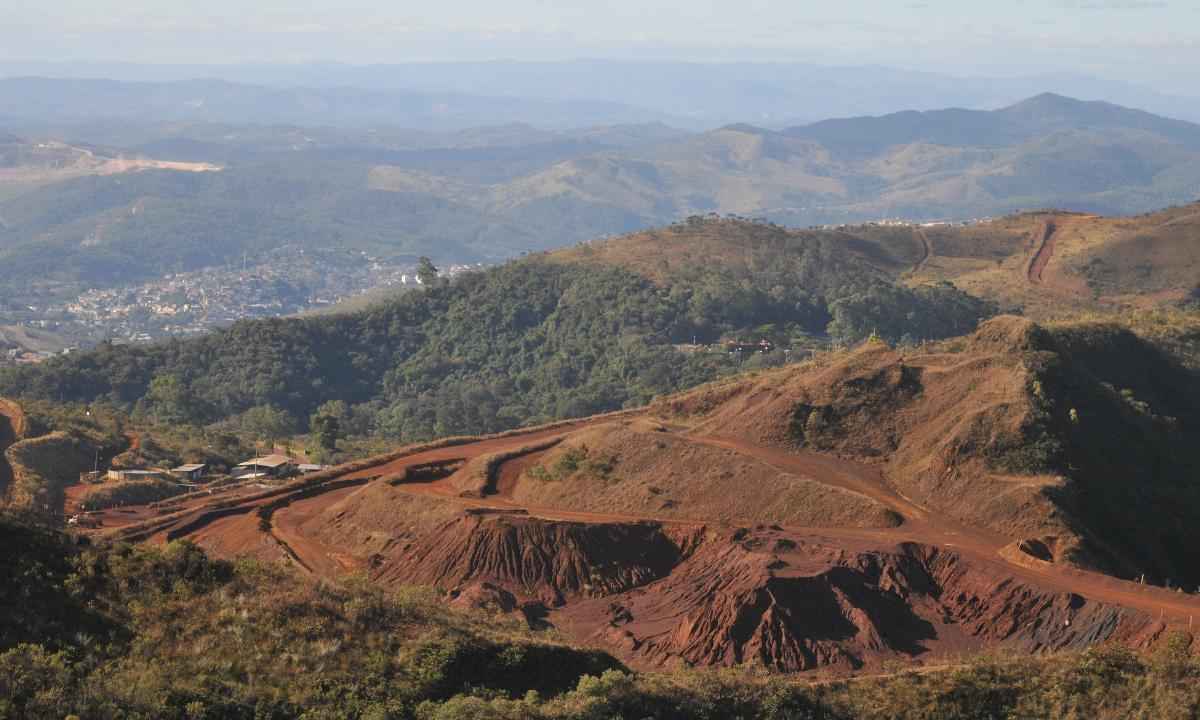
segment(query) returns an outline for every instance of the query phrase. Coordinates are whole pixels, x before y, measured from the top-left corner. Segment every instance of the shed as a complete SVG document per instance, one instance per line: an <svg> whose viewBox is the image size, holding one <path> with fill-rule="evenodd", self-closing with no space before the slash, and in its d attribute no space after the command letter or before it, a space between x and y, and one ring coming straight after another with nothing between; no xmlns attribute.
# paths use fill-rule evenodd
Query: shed
<svg viewBox="0 0 1200 720"><path fill-rule="evenodd" d="M170 470L171 475L177 478L194 482L200 480L206 473L208 468L207 464L198 463L192 464L185 464Z"/></svg>
<svg viewBox="0 0 1200 720"><path fill-rule="evenodd" d="M107 479L114 481L146 480L151 479L160 479L164 476L162 472L155 470L133 469L110 469L107 473Z"/></svg>
<svg viewBox="0 0 1200 720"><path fill-rule="evenodd" d="M238 464L234 470L234 476L239 477L261 473L273 477L282 477L291 473L295 468L296 463L293 459L283 455L274 454L266 456L257 457Z"/></svg>

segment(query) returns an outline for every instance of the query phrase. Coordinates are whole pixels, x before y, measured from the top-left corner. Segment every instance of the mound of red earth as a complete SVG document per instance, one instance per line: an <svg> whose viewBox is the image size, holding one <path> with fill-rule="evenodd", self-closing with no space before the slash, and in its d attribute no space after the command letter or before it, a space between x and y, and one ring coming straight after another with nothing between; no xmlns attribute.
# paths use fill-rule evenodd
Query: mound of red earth
<svg viewBox="0 0 1200 720"><path fill-rule="evenodd" d="M150 509L117 533L128 539L192 538L217 553L289 560L317 577L364 571L377 584L437 586L451 604L523 613L533 627L551 626L581 642L602 645L638 667L753 664L785 671L876 669L892 661L939 663L966 651L1003 645L1033 652L1115 641L1142 648L1200 616L1200 597L1129 581L1134 574L1185 579L1196 569L1194 501L1196 378L1128 333L1106 326L1044 328L1017 318L999 318L968 338L900 350L876 343L802 365L730 380L660 401L650 409L469 441L460 439L413 448L268 490L234 489L211 499L190 496Z"/></svg>
<svg viewBox="0 0 1200 720"><path fill-rule="evenodd" d="M816 363L702 389L663 401L655 410L661 415L694 425L699 432L782 448L811 450L875 464L890 486L922 507L1003 538L1042 548L1047 559L1192 588L1200 584L1200 487L1193 481L1200 469L1200 378L1149 344L1116 326L1092 324L1046 328L1020 318L1002 317L984 323L973 336L915 348L892 348L880 342Z"/></svg>
<svg viewBox="0 0 1200 720"><path fill-rule="evenodd" d="M1019 581L992 564L967 562L958 553L911 542L883 548L851 539L801 536L778 529L756 528L717 535L702 543L665 580L600 601L566 608L567 624L590 623L597 614L605 620L595 637L624 649L631 656L658 664L735 665L749 662L789 672L831 666L852 669L887 658L941 657L998 643L1029 651L1075 648L1115 639L1139 645L1151 642L1164 627L1144 612L1130 612L1117 605L1089 601L1073 592L1049 590Z"/></svg>
<svg viewBox="0 0 1200 720"><path fill-rule="evenodd" d="M370 550L365 563L373 581L394 586L417 584L441 587L452 604L523 612L533 625L551 625L585 642L601 644L635 666L756 664L788 672L828 667L850 671L892 660L933 660L1002 643L1030 651L1074 648L1114 639L1141 647L1153 643L1167 627L1151 612L1108 601L1094 601L1062 584L1056 588L1039 584L1033 574L1002 562L927 544L888 539L887 530L801 531L767 526L736 528L677 522L588 522L530 515L524 511L460 506L458 499L409 494L378 481L347 496L307 520L301 530L333 549L356 537Z"/></svg>

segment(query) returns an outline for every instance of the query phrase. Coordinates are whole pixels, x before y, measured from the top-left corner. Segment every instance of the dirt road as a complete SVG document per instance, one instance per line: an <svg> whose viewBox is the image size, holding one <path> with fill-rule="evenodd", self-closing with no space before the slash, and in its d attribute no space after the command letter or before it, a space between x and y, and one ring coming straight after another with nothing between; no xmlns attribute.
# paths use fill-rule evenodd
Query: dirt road
<svg viewBox="0 0 1200 720"><path fill-rule="evenodd" d="M916 228L916 234L922 245L922 256L914 265L909 273L914 275L920 272L933 256L933 250L932 245L925 231L920 228Z"/></svg>
<svg viewBox="0 0 1200 720"><path fill-rule="evenodd" d="M1043 273L1054 253L1057 227L1053 221L1045 221L1039 230L1036 249L1027 269L1027 278L1030 283L1041 284L1043 279Z"/></svg>
<svg viewBox="0 0 1200 720"><path fill-rule="evenodd" d="M304 531L305 524L373 480L392 479L389 490L410 495L435 497L468 510L491 510L553 520L583 523L615 523L652 522L668 525L706 525L705 519L593 513L518 504L512 498L523 468L533 460L517 455L498 469L496 494L464 498L452 475L431 481L402 482L406 470L435 463L518 451L606 420L592 420L521 434L417 452L340 476L319 485L298 490L293 498L276 493L269 496L227 497L216 507L201 498L189 501L173 520L156 530L155 538L186 536L225 552L264 551L291 557L300 567L319 576L334 576L363 569L363 560L341 548L327 547ZM786 532L821 540L876 543L883 547L909 542L944 548L996 569L1000 575L1025 580L1031 584L1137 610L1188 627L1200 613L1200 598L1062 566L1034 561L1014 562L1000 552L1014 540L979 528L966 526L930 511L895 491L876 467L814 452L799 452L712 436L681 435L691 441L728 449L792 474L870 497L902 515L905 522L898 528L873 529L785 527Z"/></svg>

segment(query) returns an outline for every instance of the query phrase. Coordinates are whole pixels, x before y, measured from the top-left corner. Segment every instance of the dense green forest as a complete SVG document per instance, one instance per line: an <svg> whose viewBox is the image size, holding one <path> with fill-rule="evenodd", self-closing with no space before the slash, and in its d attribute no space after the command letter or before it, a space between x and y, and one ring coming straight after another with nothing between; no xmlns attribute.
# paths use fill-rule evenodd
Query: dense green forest
<svg viewBox="0 0 1200 720"><path fill-rule="evenodd" d="M698 267L662 285L619 267L549 261L535 257L399 296L379 306L351 314L325 317L247 321L204 337L139 346L108 346L0 373L0 394L62 402L106 402L159 422L196 425L276 418L280 435L303 429L312 414L331 400L343 432L411 440L451 434L491 432L559 418L581 416L645 403L655 395L692 386L735 370L802 357L802 348L833 342L856 342L873 333L892 340L915 341L967 332L993 308L946 285L913 289L897 286L854 259L831 262L828 247L796 237L796 245L777 248L778 263L756 274ZM675 345L696 340L706 344L740 333L772 339L778 351L745 359L718 351L682 353Z"/></svg>
<svg viewBox="0 0 1200 720"><path fill-rule="evenodd" d="M282 720L286 719L457 720L473 718L583 720L651 719L840 720L1047 718L1194 718L1200 711L1200 666L1189 650L1190 636L1170 635L1153 654L1139 655L1117 646L1099 646L1074 655L972 657L939 668L809 684L782 676L737 670L715 671L682 670L671 674L634 673L603 652L564 646L549 633L530 630L509 615L447 609L432 589L383 590L359 579L318 583L283 568L245 560L234 563L211 559L194 545L179 541L163 547L78 546L66 535L16 522L0 514L0 572L8 580L0 585L0 720L83 718L90 720Z"/></svg>

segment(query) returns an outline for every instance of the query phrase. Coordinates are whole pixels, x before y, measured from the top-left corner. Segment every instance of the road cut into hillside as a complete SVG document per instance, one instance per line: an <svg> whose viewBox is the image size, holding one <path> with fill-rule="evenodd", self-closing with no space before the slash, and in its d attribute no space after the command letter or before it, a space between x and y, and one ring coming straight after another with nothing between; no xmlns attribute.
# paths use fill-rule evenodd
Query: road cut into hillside
<svg viewBox="0 0 1200 720"><path fill-rule="evenodd" d="M107 531L117 537L155 542L187 537L223 557L244 555L293 563L302 572L325 578L364 573L385 586L416 584L440 587L450 602L523 613L534 627L554 626L581 642L603 646L635 667L757 664L785 671L860 672L897 659L920 664L1000 645L1035 651L1077 648L1109 640L1150 647L1171 628L1188 628L1200 612L1200 598L1047 562L1015 550L1012 538L953 521L906 498L890 486L878 467L817 452L794 451L708 434L650 419L660 443L683 455L718 449L731 467L741 461L875 502L902 519L893 527L817 527L690 516L686 505L668 512L610 512L521 502L529 484L565 482L546 478L545 466L572 443L608 428L626 429L648 418L627 414L405 452L281 488L243 488L134 511L139 520ZM725 487L728 505L736 507L743 487Z"/></svg>

